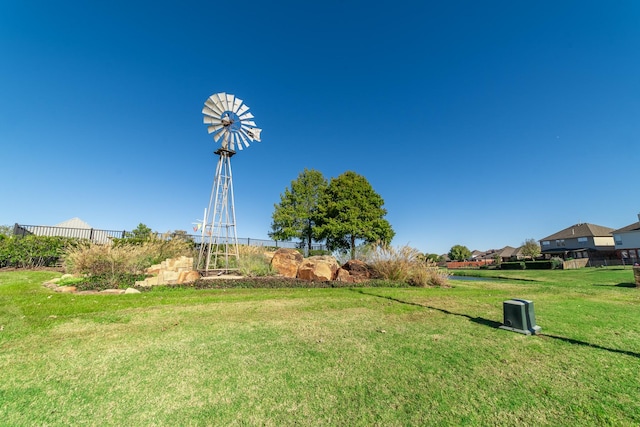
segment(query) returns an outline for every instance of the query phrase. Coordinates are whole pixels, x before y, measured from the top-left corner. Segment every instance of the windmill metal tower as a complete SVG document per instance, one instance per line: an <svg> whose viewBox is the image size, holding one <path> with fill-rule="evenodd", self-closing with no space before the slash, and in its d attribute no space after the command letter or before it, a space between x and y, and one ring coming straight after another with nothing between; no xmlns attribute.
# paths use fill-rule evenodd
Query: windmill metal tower
<svg viewBox="0 0 640 427"><path fill-rule="evenodd" d="M249 107L240 99L231 94L222 93L213 94L206 101L202 112L204 116L203 122L208 125L208 133L213 135L214 141L222 146L213 153L219 156L208 206L205 212L202 227L202 240L199 252L197 268L203 270L205 275L212 271L218 271L221 275L237 268L237 261L239 257L237 236L231 163L230 159L235 153L236 146L240 151L249 146L249 141L260 142L261 129L256 127L253 114L249 112Z"/></svg>

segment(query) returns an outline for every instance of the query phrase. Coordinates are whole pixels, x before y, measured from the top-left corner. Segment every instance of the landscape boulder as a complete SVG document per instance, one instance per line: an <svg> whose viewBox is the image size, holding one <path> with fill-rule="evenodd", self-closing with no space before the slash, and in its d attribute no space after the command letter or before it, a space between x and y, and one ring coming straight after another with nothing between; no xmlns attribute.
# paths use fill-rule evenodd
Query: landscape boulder
<svg viewBox="0 0 640 427"><path fill-rule="evenodd" d="M292 278L296 278L298 273L298 268L302 263L304 258L300 252L294 249L285 248L281 248L274 253L271 262L272 268L279 274L285 277Z"/></svg>
<svg viewBox="0 0 640 427"><path fill-rule="evenodd" d="M346 262L340 269L347 271L349 275L349 279L346 279L345 273L339 273L343 279L340 281L348 282L357 283L366 281L374 277L375 273L373 269L368 265L362 261L354 259Z"/></svg>
<svg viewBox="0 0 640 427"><path fill-rule="evenodd" d="M315 281L330 281L334 279L339 268L339 266L335 258L331 256L311 256L311 257L304 259L298 270L297 278L304 280Z"/></svg>

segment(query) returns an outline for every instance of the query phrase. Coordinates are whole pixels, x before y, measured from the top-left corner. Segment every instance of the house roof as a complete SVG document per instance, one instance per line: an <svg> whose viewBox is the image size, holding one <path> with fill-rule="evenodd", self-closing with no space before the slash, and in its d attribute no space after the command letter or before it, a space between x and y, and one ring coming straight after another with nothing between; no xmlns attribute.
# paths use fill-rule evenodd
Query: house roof
<svg viewBox="0 0 640 427"><path fill-rule="evenodd" d="M586 223L580 223L571 226L547 237L540 239L540 241L575 238L582 237L611 237L612 233L615 229L608 227Z"/></svg>
<svg viewBox="0 0 640 427"><path fill-rule="evenodd" d="M89 229L93 228L90 225L79 218L75 217L68 220L67 220L55 225L55 227L73 228L82 229Z"/></svg>
<svg viewBox="0 0 640 427"><path fill-rule="evenodd" d="M613 233L621 232L625 232L636 231L640 230L640 221L619 229L613 231Z"/></svg>
<svg viewBox="0 0 640 427"><path fill-rule="evenodd" d="M106 232L102 230L95 230L88 224L79 218L75 217L62 222L52 227L36 227L32 232L37 235L41 235L67 237L72 237L90 239L95 243L106 244L110 244L112 240L111 236Z"/></svg>
<svg viewBox="0 0 640 427"><path fill-rule="evenodd" d="M521 247L515 248L510 246L506 246L503 248L498 252L500 257L504 257L502 258L516 256L520 251Z"/></svg>

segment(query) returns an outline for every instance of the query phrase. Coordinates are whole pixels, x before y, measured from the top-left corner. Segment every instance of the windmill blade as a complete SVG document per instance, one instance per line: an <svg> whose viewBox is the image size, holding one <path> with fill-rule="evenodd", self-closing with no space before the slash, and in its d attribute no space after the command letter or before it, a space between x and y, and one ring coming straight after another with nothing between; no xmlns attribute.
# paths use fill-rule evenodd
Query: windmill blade
<svg viewBox="0 0 640 427"><path fill-rule="evenodd" d="M242 142L245 146L246 147L248 148L250 144L249 143L249 138L245 131L241 129L240 130L238 133L238 137L239 136Z"/></svg>
<svg viewBox="0 0 640 427"><path fill-rule="evenodd" d="M237 114L237 112L242 104L243 104L243 101L241 99L237 98L234 101L232 108L232 111Z"/></svg>
<svg viewBox="0 0 640 427"><path fill-rule="evenodd" d="M241 116L238 116L238 117L241 121L250 119L254 118L253 114L250 112L247 113Z"/></svg>
<svg viewBox="0 0 640 427"><path fill-rule="evenodd" d="M203 123L208 124L221 124L221 121L219 117L217 117L205 116L203 119Z"/></svg>
<svg viewBox="0 0 640 427"><path fill-rule="evenodd" d="M221 113L214 110L205 105L202 110L203 115L211 117L214 117L219 119L221 115Z"/></svg>
<svg viewBox="0 0 640 427"><path fill-rule="evenodd" d="M213 98L213 96L210 96L205 102L205 108L203 108L203 113L205 113L205 109L206 109L219 116L222 112L216 104Z"/></svg>
<svg viewBox="0 0 640 427"><path fill-rule="evenodd" d="M246 120L245 122L244 120L240 122L243 128L246 127L255 127L257 126L255 122L250 120Z"/></svg>
<svg viewBox="0 0 640 427"><path fill-rule="evenodd" d="M211 131L213 137L215 142L218 143L222 137L226 134L226 129L224 128L220 129L215 129ZM211 125L210 129L212 127Z"/></svg>
<svg viewBox="0 0 640 427"><path fill-rule="evenodd" d="M221 114L225 111L227 110L224 103L223 102L223 98L225 103L226 101L226 95L223 91L223 93L219 93L211 96L215 104L221 112Z"/></svg>
<svg viewBox="0 0 640 427"><path fill-rule="evenodd" d="M219 131L219 130L224 128L224 126L223 125L218 123L219 124L213 124L207 127L209 135L210 134Z"/></svg>
<svg viewBox="0 0 640 427"><path fill-rule="evenodd" d="M246 132L251 139L257 142L261 142L260 135L262 131L262 129L258 128L249 128L251 129L246 129Z"/></svg>
<svg viewBox="0 0 640 427"><path fill-rule="evenodd" d="M243 114L249 110L249 107L245 104L243 104L239 110L235 113L239 116L243 115Z"/></svg>
<svg viewBox="0 0 640 427"><path fill-rule="evenodd" d="M235 97L233 94L227 94L226 96L227 106L227 110L232 111L234 105Z"/></svg>
<svg viewBox="0 0 640 427"><path fill-rule="evenodd" d="M240 151L244 149L243 148L239 134L240 133L235 133L234 135L234 139L237 146Z"/></svg>

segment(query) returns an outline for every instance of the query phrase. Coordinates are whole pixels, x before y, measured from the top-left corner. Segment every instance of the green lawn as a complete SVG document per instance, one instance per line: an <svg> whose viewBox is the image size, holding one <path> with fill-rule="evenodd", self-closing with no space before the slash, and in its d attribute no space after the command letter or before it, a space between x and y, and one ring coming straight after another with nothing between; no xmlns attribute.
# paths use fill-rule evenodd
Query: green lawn
<svg viewBox="0 0 640 427"><path fill-rule="evenodd" d="M631 269L585 269L570 271L503 271L503 279L490 281L452 281L453 288L255 289L220 290L160 289L133 295L87 295L57 294L40 285L56 272L0 272L0 425L22 426L41 425L258 425L275 426L298 425L390 426L437 425L568 425L640 426L640 289L634 288ZM502 320L502 301L513 298L533 299L541 336L526 336L496 328Z"/></svg>

